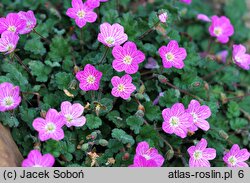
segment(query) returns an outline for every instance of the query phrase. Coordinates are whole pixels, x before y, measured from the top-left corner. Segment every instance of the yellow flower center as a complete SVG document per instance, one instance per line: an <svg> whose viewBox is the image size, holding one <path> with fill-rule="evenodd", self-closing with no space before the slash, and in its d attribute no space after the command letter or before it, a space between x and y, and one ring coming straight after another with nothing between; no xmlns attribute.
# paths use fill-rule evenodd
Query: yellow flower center
<svg viewBox="0 0 250 183"><path fill-rule="evenodd" d="M95 82L96 78L92 75L90 75L89 77L88 75L87 81L89 84L93 84Z"/></svg>
<svg viewBox="0 0 250 183"><path fill-rule="evenodd" d="M55 131L56 127L53 123L48 123L45 127L46 132L49 133L53 133Z"/></svg>
<svg viewBox="0 0 250 183"><path fill-rule="evenodd" d="M69 114L65 115L65 116L68 122L72 122L73 118L73 116Z"/></svg>
<svg viewBox="0 0 250 183"><path fill-rule="evenodd" d="M202 158L202 151L196 150L193 155L196 160L198 160Z"/></svg>
<svg viewBox="0 0 250 183"><path fill-rule="evenodd" d="M124 57L123 62L125 64L130 65L132 61L132 57L128 55Z"/></svg>
<svg viewBox="0 0 250 183"><path fill-rule="evenodd" d="M170 125L173 127L177 127L179 124L179 118L178 118L174 116L175 117L171 117L170 120Z"/></svg>
<svg viewBox="0 0 250 183"><path fill-rule="evenodd" d="M16 32L16 27L14 26L9 26L8 29L8 31L15 32Z"/></svg>
<svg viewBox="0 0 250 183"><path fill-rule="evenodd" d="M113 45L115 43L115 39L113 37L110 37L106 38L106 43L110 45Z"/></svg>
<svg viewBox="0 0 250 183"><path fill-rule="evenodd" d="M77 12L77 16L82 19L83 18L85 17L86 13L85 11L81 10Z"/></svg>
<svg viewBox="0 0 250 183"><path fill-rule="evenodd" d="M6 107L9 107L13 105L14 103L14 101L12 97L8 96L9 97L4 98L3 102Z"/></svg>
<svg viewBox="0 0 250 183"><path fill-rule="evenodd" d="M174 59L174 55L170 52L169 51L166 55L166 59L169 61L173 61Z"/></svg>
<svg viewBox="0 0 250 183"><path fill-rule="evenodd" d="M230 156L228 159L229 163L233 166L236 165L237 161L236 157L234 156Z"/></svg>
<svg viewBox="0 0 250 183"><path fill-rule="evenodd" d="M125 90L125 86L123 84L119 84L118 86L118 90L121 92L123 92Z"/></svg>
<svg viewBox="0 0 250 183"><path fill-rule="evenodd" d="M222 29L220 27L216 27L214 30L214 34L217 36L220 36L222 33Z"/></svg>

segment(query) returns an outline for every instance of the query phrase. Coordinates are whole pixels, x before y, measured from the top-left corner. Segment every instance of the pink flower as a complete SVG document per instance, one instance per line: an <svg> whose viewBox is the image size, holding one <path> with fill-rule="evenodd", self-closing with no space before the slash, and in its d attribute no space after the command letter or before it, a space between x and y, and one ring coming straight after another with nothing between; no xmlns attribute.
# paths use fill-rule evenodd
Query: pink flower
<svg viewBox="0 0 250 183"><path fill-rule="evenodd" d="M180 2L188 4L191 4L192 2L192 0L180 0Z"/></svg>
<svg viewBox="0 0 250 183"><path fill-rule="evenodd" d="M17 13L10 13L5 17L7 18L0 18L0 34L4 33L2 32L8 31L18 34L18 33L21 34L20 31L26 26L26 22L24 20L20 19Z"/></svg>
<svg viewBox="0 0 250 183"><path fill-rule="evenodd" d="M19 12L18 15L20 19L25 21L26 22L26 26L18 32L21 34L26 34L30 32L35 28L36 24L37 23L36 18L33 12L33 11L30 10L26 12L22 11Z"/></svg>
<svg viewBox="0 0 250 183"><path fill-rule="evenodd" d="M0 84L0 111L3 112L15 109L21 102L20 92L20 88L18 86L14 86L10 83L6 82Z"/></svg>
<svg viewBox="0 0 250 183"><path fill-rule="evenodd" d="M164 161L164 159L162 155L158 153L158 150L154 148L150 148L148 143L145 141L138 143L136 150L136 154L134 158L134 164L130 166L133 167L160 167L163 165Z"/></svg>
<svg viewBox="0 0 250 183"><path fill-rule="evenodd" d="M113 47L119 45L120 45L127 41L128 37L127 34L124 33L124 27L117 23L112 25L111 25L108 23L104 23L100 25L100 33L98 35L98 41L109 47Z"/></svg>
<svg viewBox="0 0 250 183"><path fill-rule="evenodd" d="M93 9L99 7L100 6L100 2L106 2L109 0L87 0L86 3L86 5Z"/></svg>
<svg viewBox="0 0 250 183"><path fill-rule="evenodd" d="M228 153L227 152L223 158L224 162L226 163L228 167L249 167L247 163L243 162L248 160L250 156L250 154L247 149L240 149L239 145L235 144L234 144Z"/></svg>
<svg viewBox="0 0 250 183"><path fill-rule="evenodd" d="M193 123L189 130L193 132L198 130L198 128L200 128L205 131L207 131L210 127L209 123L205 120L211 116L211 112L209 107L205 105L201 106L199 102L196 100L191 100L190 104L188 105L188 109L185 111L193 116Z"/></svg>
<svg viewBox="0 0 250 183"><path fill-rule="evenodd" d="M233 55L233 60L236 64L237 65L243 69L248 70L250 69L250 54L247 54L246 51L246 47L240 44L241 45L233 45L233 50L232 57Z"/></svg>
<svg viewBox="0 0 250 183"><path fill-rule="evenodd" d="M167 23L166 22L168 18L168 16L167 12L163 12L165 13L162 13L158 16L160 21L163 23Z"/></svg>
<svg viewBox="0 0 250 183"><path fill-rule="evenodd" d="M127 74L121 77L115 76L111 79L111 82L113 86L113 88L111 92L114 97L120 97L124 99L125 100L129 99L132 92L133 93L136 89L136 88L132 83L132 77L129 75Z"/></svg>
<svg viewBox="0 0 250 183"><path fill-rule="evenodd" d="M74 126L79 127L83 126L86 122L86 118L83 116L82 115L84 111L84 107L81 104L77 103L73 104L73 105L69 102L66 101L61 103L61 110L60 114L64 116L65 118L64 120L67 127L69 127Z"/></svg>
<svg viewBox="0 0 250 183"><path fill-rule="evenodd" d="M217 58L224 63L226 63L227 58L228 54L228 51L227 50L223 50L223 51L218 52L216 55Z"/></svg>
<svg viewBox="0 0 250 183"><path fill-rule="evenodd" d="M83 3L82 0L72 0L72 7L74 8L69 8L66 13L68 17L75 19L77 26L81 28L85 26L87 22L88 22L92 23L96 21L97 17L97 15L94 11L93 13L93 9L87 6L86 3Z"/></svg>
<svg viewBox="0 0 250 183"><path fill-rule="evenodd" d="M36 118L33 122L33 126L35 130L39 132L39 138L41 141L45 141L49 139L53 139L58 141L64 138L64 130L63 132L62 127L64 124L64 116L60 115L55 109L49 109L49 110L46 115L46 119L40 118Z"/></svg>
<svg viewBox="0 0 250 183"><path fill-rule="evenodd" d="M192 146L187 149L189 150L187 150L190 156L189 162L189 166L192 167L210 167L210 164L208 160L213 160L216 156L216 150L213 148L206 148L207 146L207 141L203 138L195 145L197 146Z"/></svg>
<svg viewBox="0 0 250 183"><path fill-rule="evenodd" d="M198 14L197 17L197 19L205 22L211 22L211 20L207 15L203 14Z"/></svg>
<svg viewBox="0 0 250 183"><path fill-rule="evenodd" d="M179 103L175 103L171 108L167 108L162 111L162 114L164 121L162 125L162 129L167 133L169 134L173 134L173 133L182 138L184 138L187 136L188 130L192 125L193 120L192 115L186 112L184 107L183 104Z"/></svg>
<svg viewBox="0 0 250 183"><path fill-rule="evenodd" d="M14 33L7 31L6 31L2 33L0 40L0 52L7 54L12 53L15 49L17 45L19 38L19 36Z"/></svg>
<svg viewBox="0 0 250 183"><path fill-rule="evenodd" d="M126 42L123 46L123 47L118 45L113 48L112 53L115 59L112 64L113 68L117 71L120 72L124 71L128 74L133 74L137 72L139 68L139 63L143 62L145 60L145 56L144 53L138 50L137 49L136 44L132 42Z"/></svg>
<svg viewBox="0 0 250 183"><path fill-rule="evenodd" d="M158 51L163 62L163 66L166 68L169 68L174 67L178 69L182 69L184 66L184 62L182 61L186 58L187 54L185 48L180 48L177 41L173 40L169 42L167 46L162 46Z"/></svg>
<svg viewBox="0 0 250 183"><path fill-rule="evenodd" d="M87 64L84 68L84 70L82 71L77 72L76 77L79 80L80 84L80 88L84 91L94 90L98 90L99 89L100 81L102 76L102 72L98 71L95 67L90 64Z"/></svg>
<svg viewBox="0 0 250 183"><path fill-rule="evenodd" d="M48 153L49 154L42 155L40 151L36 150L33 150L29 152L27 159L23 160L22 165L22 167L53 167L54 163L55 163L55 159L52 155Z"/></svg>
<svg viewBox="0 0 250 183"><path fill-rule="evenodd" d="M210 35L217 38L218 41L222 43L227 43L229 41L229 37L233 35L234 33L234 28L231 23L229 19L228 18L224 16L220 17L216 16L212 16L212 23L210 27L209 28Z"/></svg>

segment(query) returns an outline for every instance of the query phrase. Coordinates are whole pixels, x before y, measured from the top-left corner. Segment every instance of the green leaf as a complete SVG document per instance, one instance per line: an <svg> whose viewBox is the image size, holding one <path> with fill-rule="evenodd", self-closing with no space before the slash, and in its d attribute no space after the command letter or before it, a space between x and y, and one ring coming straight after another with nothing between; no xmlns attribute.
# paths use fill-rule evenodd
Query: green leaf
<svg viewBox="0 0 250 183"><path fill-rule="evenodd" d="M135 142L132 136L128 135L126 132L121 129L118 129L116 128L112 130L112 136L115 140L116 139L124 144L128 144L129 143L131 145L133 145Z"/></svg>
<svg viewBox="0 0 250 183"><path fill-rule="evenodd" d="M73 78L72 74L64 72L60 72L55 75L55 80L58 88L62 90L65 89L66 89L70 86L69 85Z"/></svg>
<svg viewBox="0 0 250 183"><path fill-rule="evenodd" d="M88 114L84 117L86 117L86 125L90 130L95 129L101 126L102 125L102 121L99 117L95 116L92 114Z"/></svg>
<svg viewBox="0 0 250 183"><path fill-rule="evenodd" d="M119 111L115 110L113 110L107 114L106 117L109 121L111 121L115 124L117 128L123 128L127 125L126 124L122 118L121 119Z"/></svg>
<svg viewBox="0 0 250 183"><path fill-rule="evenodd" d="M15 116L11 115L11 113L7 112L2 112L4 113L0 113L0 120L4 125L8 125L10 127L17 127L19 124L19 122Z"/></svg>
<svg viewBox="0 0 250 183"><path fill-rule="evenodd" d="M238 117L240 114L240 109L239 105L235 102L234 101L230 101L228 105L227 112L226 114L228 118L233 119L231 118Z"/></svg>
<svg viewBox="0 0 250 183"><path fill-rule="evenodd" d="M144 103L143 104L143 105L145 109L145 114L146 118L150 121L158 121L162 119L161 115L161 111L159 106L153 105L153 103L151 102L146 102Z"/></svg>
<svg viewBox="0 0 250 183"><path fill-rule="evenodd" d="M31 70L32 75L36 76L36 80L39 82L46 82L48 79L48 77L52 70L51 67L45 65L40 61L32 61L30 62L29 63L29 67Z"/></svg>
<svg viewBox="0 0 250 183"><path fill-rule="evenodd" d="M33 129L32 125L33 121L35 118L37 114L37 111L35 109L31 108L26 108L22 106L19 107L21 119L28 124L31 129Z"/></svg>
<svg viewBox="0 0 250 183"><path fill-rule="evenodd" d="M24 48L27 51L29 51L33 53L34 54L42 56L46 53L46 49L44 48L43 43L38 39L35 38L28 40L25 45Z"/></svg>
<svg viewBox="0 0 250 183"><path fill-rule="evenodd" d="M49 58L53 61L60 62L69 55L71 54L70 51L70 46L68 41L62 37L61 36L57 36L52 39L52 42L50 46Z"/></svg>
<svg viewBox="0 0 250 183"><path fill-rule="evenodd" d="M230 125L233 130L238 130L243 128L247 126L248 122L246 119L242 118L238 118L230 120Z"/></svg>
<svg viewBox="0 0 250 183"><path fill-rule="evenodd" d="M131 116L126 119L126 123L130 126L130 129L134 131L135 134L138 134L140 132L141 126L142 126L144 122L143 118L136 116Z"/></svg>

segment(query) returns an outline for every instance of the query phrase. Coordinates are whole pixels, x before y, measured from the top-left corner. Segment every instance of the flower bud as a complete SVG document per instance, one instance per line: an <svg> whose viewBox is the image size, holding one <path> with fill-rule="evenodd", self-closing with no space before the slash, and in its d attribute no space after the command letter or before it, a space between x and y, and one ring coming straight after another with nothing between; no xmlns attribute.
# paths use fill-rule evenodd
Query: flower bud
<svg viewBox="0 0 250 183"><path fill-rule="evenodd" d="M141 117L144 117L144 112L142 110L138 110L135 114L135 116L143 118Z"/></svg>
<svg viewBox="0 0 250 183"><path fill-rule="evenodd" d="M96 133L98 132L92 132L91 134L91 138L92 140L96 139L98 134Z"/></svg>
<svg viewBox="0 0 250 183"><path fill-rule="evenodd" d="M40 115L41 117L45 119L46 117L47 112L43 110L41 110Z"/></svg>
<svg viewBox="0 0 250 183"><path fill-rule="evenodd" d="M80 71L80 69L76 64L74 67L74 74L75 74Z"/></svg>
<svg viewBox="0 0 250 183"><path fill-rule="evenodd" d="M139 93L143 94L145 91L145 85L141 85L139 89Z"/></svg>
<svg viewBox="0 0 250 183"><path fill-rule="evenodd" d="M127 161L130 157L130 155L127 151L123 156L122 159L123 161Z"/></svg>
<svg viewBox="0 0 250 183"><path fill-rule="evenodd" d="M104 139L100 139L99 142L100 145L104 147L108 145L108 141Z"/></svg>
<svg viewBox="0 0 250 183"><path fill-rule="evenodd" d="M158 80L163 84L167 84L165 83L169 80L164 76L162 75L158 75Z"/></svg>
<svg viewBox="0 0 250 183"><path fill-rule="evenodd" d="M166 155L167 159L167 160L171 160L174 156L174 152L171 148L170 150L168 150Z"/></svg>
<svg viewBox="0 0 250 183"><path fill-rule="evenodd" d="M223 130L221 130L220 129L219 134L223 139L227 140L229 137L227 133Z"/></svg>
<svg viewBox="0 0 250 183"><path fill-rule="evenodd" d="M81 147L82 152L83 151L87 151L89 147L89 144L88 143L84 143Z"/></svg>

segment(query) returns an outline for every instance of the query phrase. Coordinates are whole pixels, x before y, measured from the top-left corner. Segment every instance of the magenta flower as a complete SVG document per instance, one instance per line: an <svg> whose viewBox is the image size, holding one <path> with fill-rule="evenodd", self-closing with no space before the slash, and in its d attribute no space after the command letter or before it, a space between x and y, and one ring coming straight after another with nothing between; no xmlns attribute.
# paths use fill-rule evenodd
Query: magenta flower
<svg viewBox="0 0 250 183"><path fill-rule="evenodd" d="M184 66L184 62L182 61L186 58L187 54L185 48L180 48L177 41L173 40L171 40L168 44L167 46L162 46L158 51L162 59L163 65L165 68L169 68L174 67L178 69L182 69Z"/></svg>
<svg viewBox="0 0 250 183"><path fill-rule="evenodd" d="M14 86L10 83L6 82L0 84L0 111L3 112L15 109L21 103L20 90L19 86Z"/></svg>
<svg viewBox="0 0 250 183"><path fill-rule="evenodd" d="M168 18L168 16L167 12L163 12L165 13L161 13L158 17L159 19L162 23L166 23L166 22Z"/></svg>
<svg viewBox="0 0 250 183"><path fill-rule="evenodd" d="M138 50L136 44L132 42L126 42L123 46L123 47L118 45L113 48L112 53L115 59L112 64L113 68L117 71L120 72L124 71L128 74L133 74L137 72L139 68L139 63L143 62L145 60L145 56L144 53Z"/></svg>
<svg viewBox="0 0 250 183"><path fill-rule="evenodd" d="M68 17L75 19L77 26L81 28L85 26L87 22L88 22L92 23L96 21L97 17L97 15L93 10L93 8L91 8L84 3L83 4L82 0L72 0L72 7L74 8L69 8L66 13Z"/></svg>
<svg viewBox="0 0 250 183"><path fill-rule="evenodd" d="M64 120L67 127L69 127L74 126L79 127L83 126L86 122L86 118L83 116L82 115L84 111L84 107L81 104L77 103L73 104L73 105L69 102L66 101L61 103L61 110L60 114L64 116L65 118Z"/></svg>
<svg viewBox="0 0 250 183"><path fill-rule="evenodd" d="M30 10L26 12L22 11L19 12L18 15L20 19L25 21L26 22L26 26L18 32L21 34L26 34L30 32L35 28L36 24L37 23L36 18L33 12L33 11Z"/></svg>
<svg viewBox="0 0 250 183"><path fill-rule="evenodd" d="M109 0L87 0L86 3L86 5L93 9L99 7L100 6L100 2L106 2Z"/></svg>
<svg viewBox="0 0 250 183"><path fill-rule="evenodd" d="M64 124L64 116L60 115L55 109L49 109L49 110L46 115L46 119L40 118L36 118L33 122L33 126L35 130L39 132L39 138L41 141L45 141L49 139L53 139L58 141L64 138L64 130L63 132L62 127Z"/></svg>
<svg viewBox="0 0 250 183"><path fill-rule="evenodd" d="M180 2L188 4L191 4L192 2L192 0L180 0Z"/></svg>
<svg viewBox="0 0 250 183"><path fill-rule="evenodd" d="M55 159L52 155L48 153L49 154L42 155L40 151L36 150L33 150L29 152L27 159L23 160L22 165L22 167L53 167L54 163L55 163Z"/></svg>
<svg viewBox="0 0 250 183"><path fill-rule="evenodd" d="M250 155L250 154L247 149L240 149L239 145L235 144L234 144L230 150L230 151L225 154L223 158L224 162L226 163L228 167L249 167L249 165L243 161L247 161L249 159Z"/></svg>
<svg viewBox="0 0 250 183"><path fill-rule="evenodd" d="M234 33L234 28L231 23L229 19L227 17L223 16L220 17L216 16L212 16L212 23L210 27L209 28L210 35L217 38L218 41L222 43L227 43L229 41L229 37L233 35Z"/></svg>
<svg viewBox="0 0 250 183"><path fill-rule="evenodd" d="M124 33L124 27L117 23L112 25L111 25L108 23L104 23L100 25L100 33L98 35L98 41L109 47L113 47L119 45L120 45L127 41L128 37L127 34Z"/></svg>
<svg viewBox="0 0 250 183"><path fill-rule="evenodd" d="M192 115L186 112L184 107L183 104L179 103L175 103L171 108L167 108L162 111L162 114L164 121L162 125L162 129L167 133L169 134L173 134L173 133L182 138L184 138L187 136L188 130L192 125L193 120Z"/></svg>
<svg viewBox="0 0 250 183"><path fill-rule="evenodd" d="M99 89L100 81L102 76L102 72L98 71L95 67L90 64L87 64L84 68L84 70L82 71L77 72L76 77L79 80L80 84L80 88L84 91L94 90L98 90Z"/></svg>
<svg viewBox="0 0 250 183"><path fill-rule="evenodd" d="M111 82L113 86L113 88L111 92L114 97L120 97L127 101L128 97L129 99L132 92L133 93L136 89L136 88L132 83L132 77L129 75L127 74L121 77L115 76L111 79Z"/></svg>
<svg viewBox="0 0 250 183"><path fill-rule="evenodd" d="M160 167L163 165L164 161L164 159L162 155L158 153L158 150L154 148L150 148L148 143L145 141L138 143L136 150L136 154L134 158L134 164L130 166L133 167Z"/></svg>
<svg viewBox="0 0 250 183"><path fill-rule="evenodd" d="M228 51L227 50L223 50L219 52L216 54L216 56L217 58L224 63L226 63L227 58L228 54Z"/></svg>
<svg viewBox="0 0 250 183"><path fill-rule="evenodd" d="M248 54L247 55L246 50L245 46L244 46L240 44L241 45L233 45L233 51L232 55L234 63L243 69L248 70L250 69L250 54Z"/></svg>
<svg viewBox="0 0 250 183"><path fill-rule="evenodd" d="M197 19L205 22L211 22L211 20L207 15L203 14L198 14L197 17Z"/></svg>
<svg viewBox="0 0 250 183"><path fill-rule="evenodd" d="M0 52L7 54L12 53L15 49L17 45L19 38L19 36L14 33L7 31L6 31L2 33L0 40Z"/></svg>
<svg viewBox="0 0 250 183"><path fill-rule="evenodd" d="M196 100L191 100L190 104L188 105L188 109L185 111L193 116L193 122L192 126L188 129L192 132L197 131L199 127L200 128L205 131L207 131L210 127L209 123L205 120L211 116L211 111L209 107L205 105L201 106L199 102Z"/></svg>
<svg viewBox="0 0 250 183"><path fill-rule="evenodd" d="M20 19L17 13L10 13L5 17L7 18L0 18L0 34L1 34L6 31L9 31L17 34L21 34L20 31L23 30L24 27L25 29L26 23L24 20Z"/></svg>
<svg viewBox="0 0 250 183"><path fill-rule="evenodd" d="M187 149L189 150L187 150L190 156L189 162L189 166L192 167L210 167L210 164L208 160L213 160L216 156L216 150L213 148L206 148L207 146L207 141L203 138L195 145L197 146L192 146Z"/></svg>

